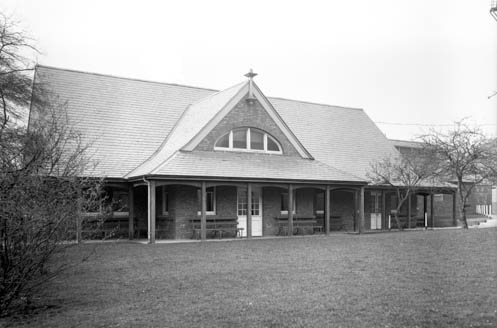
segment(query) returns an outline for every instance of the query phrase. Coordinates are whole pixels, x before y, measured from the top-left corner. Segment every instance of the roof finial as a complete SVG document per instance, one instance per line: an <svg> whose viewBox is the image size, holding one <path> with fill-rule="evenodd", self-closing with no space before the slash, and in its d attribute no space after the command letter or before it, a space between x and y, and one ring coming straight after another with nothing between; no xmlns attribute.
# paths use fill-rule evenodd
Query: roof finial
<svg viewBox="0 0 497 328"><path fill-rule="evenodd" d="M255 74L251 68L250 71L243 76L247 77L249 80L249 85L248 96L246 100L250 106L254 104L256 99L255 99L253 91L253 78L258 75L256 72Z"/></svg>
<svg viewBox="0 0 497 328"><path fill-rule="evenodd" d="M257 76L258 74L253 72L253 71L251 68L250 71L243 76L247 77L249 80L253 80L253 77Z"/></svg>

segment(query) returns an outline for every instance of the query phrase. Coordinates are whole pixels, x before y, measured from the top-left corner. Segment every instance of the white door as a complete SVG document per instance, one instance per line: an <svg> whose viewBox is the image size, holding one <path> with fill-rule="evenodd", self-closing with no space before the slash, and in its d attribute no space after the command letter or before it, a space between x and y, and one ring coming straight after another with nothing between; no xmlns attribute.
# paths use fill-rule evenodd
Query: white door
<svg viewBox="0 0 497 328"><path fill-rule="evenodd" d="M381 193L382 192L376 191L372 191L371 194L371 229L381 229L382 227L381 202L382 204Z"/></svg>
<svg viewBox="0 0 497 328"><path fill-rule="evenodd" d="M252 190L252 207L251 211L252 217L252 236L262 236L262 205L261 190L253 187ZM237 189L237 202L238 224L238 228L243 228L242 232L242 236L247 236L247 189L241 187Z"/></svg>

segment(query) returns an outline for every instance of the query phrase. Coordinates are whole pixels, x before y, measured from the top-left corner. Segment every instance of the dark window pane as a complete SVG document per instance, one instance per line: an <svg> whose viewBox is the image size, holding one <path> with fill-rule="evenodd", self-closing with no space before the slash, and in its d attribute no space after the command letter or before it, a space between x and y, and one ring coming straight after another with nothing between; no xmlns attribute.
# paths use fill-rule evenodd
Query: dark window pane
<svg viewBox="0 0 497 328"><path fill-rule="evenodd" d="M247 130L236 130L234 131L233 132L233 148L247 149L246 139L246 136Z"/></svg>
<svg viewBox="0 0 497 328"><path fill-rule="evenodd" d="M264 150L264 144L263 140L264 138L264 134L256 130L251 129L250 131L251 137L251 149L260 150Z"/></svg>
<svg viewBox="0 0 497 328"><path fill-rule="evenodd" d="M206 197L206 210L207 212L211 212L214 211L214 204L213 193L211 192L207 192Z"/></svg>
<svg viewBox="0 0 497 328"><path fill-rule="evenodd" d="M215 191L214 187L211 187L206 189L206 212L214 212L215 210ZM201 191L199 188L197 191L198 210L200 213L202 204L201 203Z"/></svg>
<svg viewBox="0 0 497 328"><path fill-rule="evenodd" d="M268 136L267 141L267 150L272 151L280 151L280 149L278 145L273 139Z"/></svg>
<svg viewBox="0 0 497 328"><path fill-rule="evenodd" d="M281 193L281 211L288 211L288 193Z"/></svg>
<svg viewBox="0 0 497 328"><path fill-rule="evenodd" d="M326 195L322 192L316 194L316 211L324 211L324 195Z"/></svg>
<svg viewBox="0 0 497 328"><path fill-rule="evenodd" d="M168 211L168 192L166 191L164 192L163 193L163 203L162 201L163 207L163 213L169 212Z"/></svg>
<svg viewBox="0 0 497 328"><path fill-rule="evenodd" d="M229 133L220 138L216 144L216 147L220 147L227 148L229 147Z"/></svg>

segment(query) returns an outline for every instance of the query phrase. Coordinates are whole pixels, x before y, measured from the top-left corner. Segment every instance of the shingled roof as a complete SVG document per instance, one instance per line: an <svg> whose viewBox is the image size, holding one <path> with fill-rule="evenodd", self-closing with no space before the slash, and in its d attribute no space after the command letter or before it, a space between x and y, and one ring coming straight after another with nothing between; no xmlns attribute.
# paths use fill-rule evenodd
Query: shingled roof
<svg viewBox="0 0 497 328"><path fill-rule="evenodd" d="M209 177L234 179L239 178L243 179L284 180L294 180L320 182L364 182L361 178L329 166L319 161L293 157L252 153L230 152L218 152L200 151L188 152L178 151L161 165L151 172L152 175L180 177Z"/></svg>
<svg viewBox="0 0 497 328"><path fill-rule="evenodd" d="M70 123L82 132L86 141L91 142L92 157L98 165L87 175L118 178L136 175L133 171L140 166L151 164L144 172L178 176L187 175L224 176L218 168L230 160L238 164L224 167L224 175L252 178L271 176L289 179L336 181L366 181L365 174L371 161L395 153L395 149L362 109L348 108L277 98L267 98L289 128L315 160L286 158L287 162L281 164L282 158L275 155L237 154L194 152L177 152L188 140L228 98L245 86L246 81L223 91L172 84L147 81L41 66L37 66L35 78L37 82L47 82L55 94L68 103L68 116ZM240 158L254 166L241 168ZM271 165L289 168L275 172ZM202 161L202 165L195 166L195 160ZM292 165L299 170L291 170ZM300 170L313 171L304 173ZM265 164L260 161L265 158Z"/></svg>

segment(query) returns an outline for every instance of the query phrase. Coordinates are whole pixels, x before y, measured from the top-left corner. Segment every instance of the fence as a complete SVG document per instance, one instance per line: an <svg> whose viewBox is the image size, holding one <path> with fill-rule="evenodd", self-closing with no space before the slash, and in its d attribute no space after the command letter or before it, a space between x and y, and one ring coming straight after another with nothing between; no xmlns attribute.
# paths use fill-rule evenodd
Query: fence
<svg viewBox="0 0 497 328"><path fill-rule="evenodd" d="M476 213L478 214L487 215L491 215L492 213L492 205L476 205Z"/></svg>

